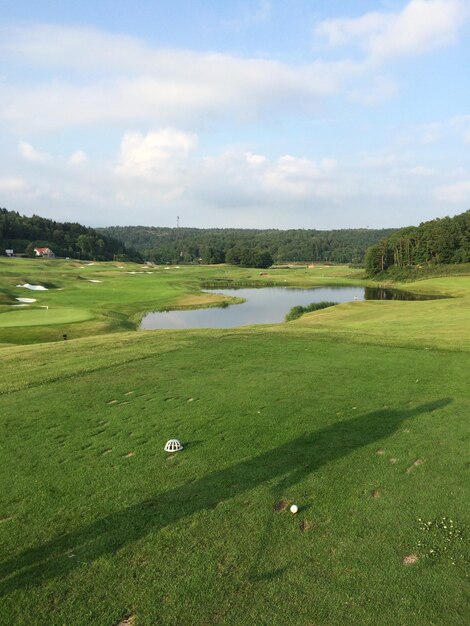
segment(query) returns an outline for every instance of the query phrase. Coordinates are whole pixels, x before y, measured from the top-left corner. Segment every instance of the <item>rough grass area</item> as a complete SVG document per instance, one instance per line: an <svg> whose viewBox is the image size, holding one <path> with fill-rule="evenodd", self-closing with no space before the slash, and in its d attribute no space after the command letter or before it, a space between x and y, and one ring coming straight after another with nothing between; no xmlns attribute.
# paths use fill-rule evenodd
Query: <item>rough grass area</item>
<svg viewBox="0 0 470 626"><path fill-rule="evenodd" d="M132 615L136 625L225 624L322 624L468 624L469 578L468 494L469 440L468 353L362 345L314 337L307 328L284 334L248 331L159 332L85 339L41 346L3 349L1 413L2 458L0 606L9 624L115 625ZM448 517L460 530L462 539L446 542L444 535L430 536L421 523ZM170 456L162 448L170 437L179 437L186 449ZM291 502L300 506L296 516L288 512Z"/></svg>

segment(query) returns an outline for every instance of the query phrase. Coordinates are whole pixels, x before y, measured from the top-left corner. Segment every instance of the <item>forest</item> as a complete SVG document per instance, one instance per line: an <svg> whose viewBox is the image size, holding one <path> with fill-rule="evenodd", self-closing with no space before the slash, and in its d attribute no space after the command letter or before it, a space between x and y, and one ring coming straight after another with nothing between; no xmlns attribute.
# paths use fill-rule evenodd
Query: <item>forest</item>
<svg viewBox="0 0 470 626"><path fill-rule="evenodd" d="M103 261L115 259L120 260L141 260L141 255L134 250L126 248L125 244L113 237L76 223L61 223L35 215L28 217L21 215L17 212L2 208L0 212L0 250L3 255L7 249L11 249L17 254L25 254L29 256L34 256L34 247L49 247L57 256Z"/></svg>
<svg viewBox="0 0 470 626"><path fill-rule="evenodd" d="M172 228L137 226L114 226L97 230L102 233L116 238L140 252L145 259L160 263L196 263L214 264L225 262L236 265L256 267L265 267L273 263L292 262L325 262L361 264L368 247L391 235L397 229L350 229L326 231L302 229L292 230L220 229Z"/></svg>
<svg viewBox="0 0 470 626"><path fill-rule="evenodd" d="M367 273L372 276L393 270L413 267L417 266L466 263L470 262L470 210L453 217L437 218L423 223L415 227L409 227L398 230L369 248L365 257L365 265Z"/></svg>

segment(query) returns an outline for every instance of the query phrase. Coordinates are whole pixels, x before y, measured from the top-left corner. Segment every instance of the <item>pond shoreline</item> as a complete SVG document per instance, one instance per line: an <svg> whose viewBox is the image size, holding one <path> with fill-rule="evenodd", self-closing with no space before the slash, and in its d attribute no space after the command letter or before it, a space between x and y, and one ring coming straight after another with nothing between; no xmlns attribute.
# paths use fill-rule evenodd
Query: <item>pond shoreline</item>
<svg viewBox="0 0 470 626"><path fill-rule="evenodd" d="M150 312L143 316L139 326L139 330L206 328L233 328L246 325L279 323L283 322L286 314L295 306L310 305L316 302L328 301L338 303L368 300L402 300L411 301L437 299L438 296L425 295L380 287L358 286L326 286L308 287L272 285L265 284L253 286L244 284L239 286L229 283L231 287L222 287L222 284L227 285L228 281L220 281L216 287L207 288L207 284L214 285L214 282L204 282L204 292L227 296L236 300L232 302L225 301L198 308L184 308ZM230 304L242 304L244 307L231 307Z"/></svg>

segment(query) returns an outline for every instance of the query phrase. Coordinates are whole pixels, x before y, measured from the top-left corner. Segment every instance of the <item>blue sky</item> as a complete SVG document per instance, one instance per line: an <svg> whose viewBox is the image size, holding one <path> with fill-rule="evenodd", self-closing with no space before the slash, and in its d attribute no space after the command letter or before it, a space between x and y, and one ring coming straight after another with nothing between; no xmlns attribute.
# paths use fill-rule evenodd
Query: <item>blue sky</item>
<svg viewBox="0 0 470 626"><path fill-rule="evenodd" d="M398 227L470 209L470 3L465 0L333 0L147 1L109 0L72 2L3 0L0 10L0 206L30 215L34 213L61 221L76 221L89 225L175 225L178 214L182 226L205 227L303 228Z"/></svg>

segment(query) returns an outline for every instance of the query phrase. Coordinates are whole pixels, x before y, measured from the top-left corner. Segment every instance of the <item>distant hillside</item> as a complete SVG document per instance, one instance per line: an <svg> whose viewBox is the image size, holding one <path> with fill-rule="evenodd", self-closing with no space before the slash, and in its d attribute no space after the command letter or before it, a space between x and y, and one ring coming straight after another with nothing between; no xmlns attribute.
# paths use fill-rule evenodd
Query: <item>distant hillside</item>
<svg viewBox="0 0 470 626"><path fill-rule="evenodd" d="M34 256L34 247L50 247L56 256L96 260L110 260L114 258L134 260L141 260L140 255L134 251L126 248L125 244L111 236L98 232L94 229L85 227L77 223L60 223L34 215L30 217L23 216L16 212L5 209L0 209L0 253L5 254L5 249L13 249L15 253L21 253Z"/></svg>
<svg viewBox="0 0 470 626"><path fill-rule="evenodd" d="M380 240L391 235L396 229L373 230L369 229L352 229L324 231L298 229L294 230L217 229L171 228L135 226L123 227L115 226L97 230L102 233L116 238L141 252L146 259L166 263L190 262L217 263L226 262L244 265L253 263L253 259L270 258L275 262L310 261L317 262L326 261L344 263L359 263L363 261L366 249Z"/></svg>
<svg viewBox="0 0 470 626"><path fill-rule="evenodd" d="M418 266L425 266L441 264L458 264L470 262L470 210L454 217L439 218L423 223L416 227L408 227L399 230L369 248L366 255L365 262L367 272L372 275L411 268Z"/></svg>

